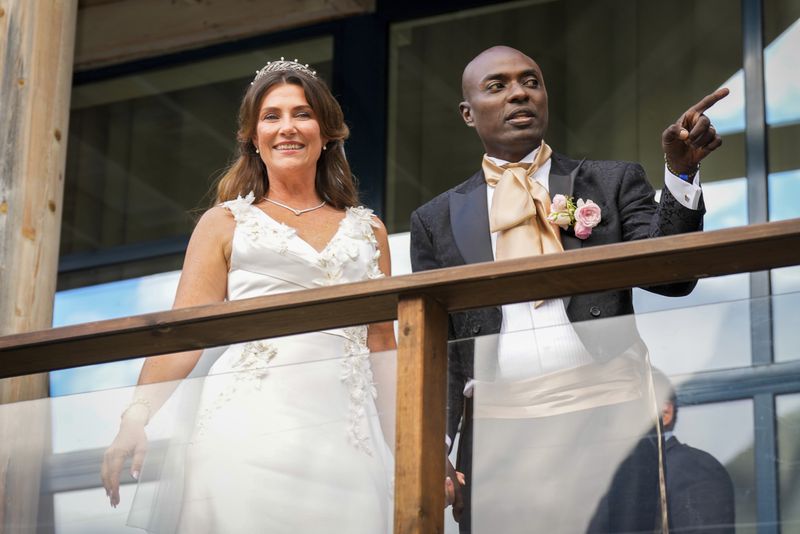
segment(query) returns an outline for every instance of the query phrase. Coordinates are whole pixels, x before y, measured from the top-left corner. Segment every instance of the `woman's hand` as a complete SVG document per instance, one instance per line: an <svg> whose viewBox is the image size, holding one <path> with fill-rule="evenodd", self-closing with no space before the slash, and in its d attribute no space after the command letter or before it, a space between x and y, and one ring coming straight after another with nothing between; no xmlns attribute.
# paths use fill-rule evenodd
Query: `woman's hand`
<svg viewBox="0 0 800 534"><path fill-rule="evenodd" d="M132 462L130 471L133 478L138 480L143 463L147 448L147 439L144 422L137 420L129 420L123 418L118 434L105 452L101 472L102 483L110 500L111 506L116 508L120 501L119 491L120 475L127 457L132 456Z"/></svg>

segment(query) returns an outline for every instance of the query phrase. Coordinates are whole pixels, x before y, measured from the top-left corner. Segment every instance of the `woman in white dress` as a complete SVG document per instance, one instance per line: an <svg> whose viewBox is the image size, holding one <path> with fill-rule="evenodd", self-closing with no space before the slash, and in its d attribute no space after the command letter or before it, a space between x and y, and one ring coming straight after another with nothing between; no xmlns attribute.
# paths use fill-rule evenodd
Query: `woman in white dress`
<svg viewBox="0 0 800 534"><path fill-rule="evenodd" d="M315 532L380 533L390 528L392 427L380 424L369 354L396 348L391 322L231 345L216 362L207 376L188 448L177 525L150 524L149 530L200 533ZM239 113L238 157L218 184L217 205L206 212L198 222L188 246L174 307L178 308L381 277L390 274L388 240L384 225L366 208L358 207L356 187L342 148L349 133L340 108L323 81L305 65L284 60L272 62L259 71L243 99ZM127 456L132 456L131 475L139 477L147 444L145 425L168 398L172 390L139 387L133 401L123 414L119 432L105 455L102 478L112 506L119 504L119 476ZM199 360L200 350L147 358L139 377L139 386L184 379Z"/></svg>

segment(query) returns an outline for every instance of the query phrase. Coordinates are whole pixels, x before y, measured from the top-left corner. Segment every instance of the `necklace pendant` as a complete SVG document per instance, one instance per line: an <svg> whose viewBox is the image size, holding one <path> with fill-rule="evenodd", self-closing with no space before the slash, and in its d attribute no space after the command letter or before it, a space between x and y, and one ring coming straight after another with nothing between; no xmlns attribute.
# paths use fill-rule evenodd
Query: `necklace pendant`
<svg viewBox="0 0 800 534"><path fill-rule="evenodd" d="M311 212L321 208L327 203L324 199L319 205L309 208L301 209L297 209L280 202L270 199L265 196L263 199L268 202L291 211L295 216L299 216L305 213Z"/></svg>

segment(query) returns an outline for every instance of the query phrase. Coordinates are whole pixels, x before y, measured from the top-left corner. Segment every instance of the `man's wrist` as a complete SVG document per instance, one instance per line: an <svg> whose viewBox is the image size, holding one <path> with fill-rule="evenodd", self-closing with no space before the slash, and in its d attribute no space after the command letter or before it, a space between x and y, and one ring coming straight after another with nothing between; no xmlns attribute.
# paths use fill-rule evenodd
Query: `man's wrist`
<svg viewBox="0 0 800 534"><path fill-rule="evenodd" d="M664 157L664 161L667 169L670 173L686 182L691 182L699 170L700 165L698 162L694 167L686 168L679 166L672 166L665 152Z"/></svg>

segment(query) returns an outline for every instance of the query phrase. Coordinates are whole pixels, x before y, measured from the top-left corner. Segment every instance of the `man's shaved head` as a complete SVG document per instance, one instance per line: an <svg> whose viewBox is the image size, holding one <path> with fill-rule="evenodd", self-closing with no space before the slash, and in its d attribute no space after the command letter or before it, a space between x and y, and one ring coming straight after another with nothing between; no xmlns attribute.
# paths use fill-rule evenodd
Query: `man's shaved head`
<svg viewBox="0 0 800 534"><path fill-rule="evenodd" d="M469 93L471 88L476 86L482 76L486 74L486 69L497 58L508 54L521 56L535 65L537 64L533 59L515 48L503 45L496 45L485 50L480 53L467 64L462 74L462 96L464 100L469 100Z"/></svg>

